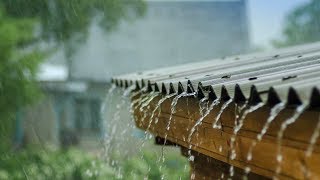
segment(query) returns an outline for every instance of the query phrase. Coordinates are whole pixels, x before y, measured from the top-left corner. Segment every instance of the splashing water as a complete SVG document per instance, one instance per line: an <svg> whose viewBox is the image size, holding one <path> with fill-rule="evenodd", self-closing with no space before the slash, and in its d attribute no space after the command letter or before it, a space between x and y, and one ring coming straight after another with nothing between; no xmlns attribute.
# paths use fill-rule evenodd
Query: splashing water
<svg viewBox="0 0 320 180"><path fill-rule="evenodd" d="M147 95L148 94L144 93L147 89L146 87L144 88L143 88L136 92L132 93L131 97L130 97L132 101L131 102L131 112L134 112L137 108L138 107L141 105L142 101ZM133 100L132 99L136 96L138 95L141 94L137 99Z"/></svg>
<svg viewBox="0 0 320 180"><path fill-rule="evenodd" d="M318 122L316 127L311 137L309 146L308 147L306 151L306 157L310 157L312 154L314 147L315 143L316 144L318 137L319 139L320 133L320 115L318 121Z"/></svg>
<svg viewBox="0 0 320 180"><path fill-rule="evenodd" d="M234 175L234 166L231 166L229 170L230 176L231 177L235 176Z"/></svg>
<svg viewBox="0 0 320 180"><path fill-rule="evenodd" d="M244 111L241 117L238 122L237 126L234 129L234 133L236 134L242 127L244 123L244 121L246 117L248 114L253 112L260 108L260 107L264 106L264 103L259 103L256 105L252 106Z"/></svg>
<svg viewBox="0 0 320 180"><path fill-rule="evenodd" d="M233 101L233 99L230 99L224 103L221 107L220 111L218 113L212 126L214 128L221 129L221 125L218 125L219 119L220 121L221 116L224 111Z"/></svg>
<svg viewBox="0 0 320 180"><path fill-rule="evenodd" d="M112 116L111 120L107 123L110 125L112 124L113 125L110 131L109 130L109 134L105 134L104 145L104 150L106 154L110 154L115 149L117 149L117 147L110 145L115 141L116 141L117 136L115 134L117 133L118 127L116 122L120 119L120 114L123 107L126 104L127 98L131 91L135 89L135 86L130 86L130 87L124 90L121 97L121 101L116 105L116 109ZM106 158L107 163L111 162L109 158ZM111 93L115 90L113 90L109 92Z"/></svg>
<svg viewBox="0 0 320 180"><path fill-rule="evenodd" d="M199 118L191 129L187 140L189 145L188 150L189 161L194 161L194 156L191 155L192 143L191 144L192 136L196 130L197 127L202 124L203 121L206 116L208 116L214 107L220 103L219 99L217 99L213 101L208 108L205 113L206 114L201 114L203 115Z"/></svg>
<svg viewBox="0 0 320 180"><path fill-rule="evenodd" d="M107 92L105 99L101 107L100 112L101 117L106 117L108 113L107 112L107 108L105 108L109 105L111 105L111 100L116 89L116 85L114 84L112 84L110 88ZM106 121L103 121L103 136L106 137L102 139L102 145L104 158L108 163L109 159L107 155L108 149L106 144L109 143L106 140L107 135L105 131L105 128L106 130L108 124L107 123Z"/></svg>
<svg viewBox="0 0 320 180"><path fill-rule="evenodd" d="M296 122L296 121L305 110L307 107L307 105L303 104L299 106L298 106L295 111L293 115L289 118L284 121L281 125L280 129L278 133L277 140L278 142L277 155L276 159L278 164L277 165L276 169L276 173L274 177L274 179L277 179L277 176L280 174L281 170L281 165L283 157L281 151L282 141L284 133L288 126Z"/></svg>
<svg viewBox="0 0 320 180"><path fill-rule="evenodd" d="M236 105L236 109L235 124L233 131L233 134L230 140L230 151L231 151L230 155L230 159L233 160L236 158L235 139L236 141L237 134L242 127L245 119L248 114L253 112L260 108L260 107L264 106L264 103L259 103L253 106L247 106L247 102L239 109L244 109L244 111L241 116L238 122L237 121L239 117L238 113L238 105ZM230 169L230 176L232 177L234 173L234 168L231 164L229 171ZM248 107L245 109L243 108Z"/></svg>
<svg viewBox="0 0 320 180"><path fill-rule="evenodd" d="M157 110L158 109L160 108L162 103L166 100L176 95L175 93L173 94L165 95L164 97L159 100L156 106L152 112L151 115L148 127L147 127L146 131L148 131L153 121L153 120L155 113ZM159 118L160 114L161 111L159 109L159 115L158 113L157 119Z"/></svg>
<svg viewBox="0 0 320 180"><path fill-rule="evenodd" d="M202 122L206 116L208 116L214 107L214 106L218 105L220 101L218 100L220 99L215 99L217 100L214 100L206 111L205 114L204 114L199 118L191 129L190 133L188 137L188 141L191 145L190 141L191 142L192 135L193 135L197 127L202 124Z"/></svg>
<svg viewBox="0 0 320 180"><path fill-rule="evenodd" d="M134 119L137 119L137 114L134 112L137 111L138 109L140 110L139 106L140 107L141 107L143 103L149 99L150 98L150 94L146 93L145 94L145 89L142 89L140 90L141 94L137 99L131 102L131 110L130 108L131 113L134 117ZM142 117L142 121L144 119L146 115L146 111L145 110ZM140 112L142 112L141 110Z"/></svg>
<svg viewBox="0 0 320 180"><path fill-rule="evenodd" d="M141 112L144 111L143 108L147 107L153 99L159 95L159 93L158 92L154 92L150 94L149 93L147 100L143 103L142 103L140 108L139 109Z"/></svg>
<svg viewBox="0 0 320 180"><path fill-rule="evenodd" d="M176 106L178 102L178 101L181 97L185 97L194 96L196 95L196 92L190 93L184 92L178 95L172 100L171 107L171 111L170 115L166 129L167 131L165 135L164 141L164 145L165 144L167 140L168 132L170 129L171 122L174 114L176 111Z"/></svg>
<svg viewBox="0 0 320 180"><path fill-rule="evenodd" d="M259 141L260 142L267 131L271 123L277 116L285 107L285 103L278 103L278 104L274 106L271 110L268 118L261 131L257 136L256 138L251 144L249 148L247 156L247 160L250 161L252 160L252 153L253 149L256 145Z"/></svg>
<svg viewBox="0 0 320 180"><path fill-rule="evenodd" d="M150 102L155 98L160 95L158 94L160 93L153 93L147 96L147 100L142 104L140 108L139 107L140 112L143 112L143 117L142 115L141 121L143 122L147 116L148 111L149 113L148 109L150 108ZM148 108L145 108L146 107Z"/></svg>
<svg viewBox="0 0 320 180"><path fill-rule="evenodd" d="M107 103L111 104L110 100L113 94L115 89L116 89L116 85L114 84L112 84L107 93L104 101L102 105L100 110L100 114L101 114L103 118L105 116L104 112L105 113Z"/></svg>
<svg viewBox="0 0 320 180"><path fill-rule="evenodd" d="M199 102L199 111L201 116L203 116L203 111L205 110L206 106L209 102L207 101L208 99L208 97L206 97L202 98Z"/></svg>
<svg viewBox="0 0 320 180"><path fill-rule="evenodd" d="M232 160L235 159L236 155L234 145L236 138L237 134L242 127L245 119L248 114L253 112L260 108L260 107L264 106L264 103L259 103L256 105L248 107L250 108L245 109L240 118L237 124L237 121L235 121L235 126L233 130L233 134L231 138L231 144L230 142L231 152L231 158Z"/></svg>
<svg viewBox="0 0 320 180"><path fill-rule="evenodd" d="M173 116L176 112L176 106L178 102L178 100L182 97L195 96L196 94L196 92L190 93L184 92L176 96L173 100L171 104L171 111L167 126L166 127L167 130L170 130L170 127Z"/></svg>

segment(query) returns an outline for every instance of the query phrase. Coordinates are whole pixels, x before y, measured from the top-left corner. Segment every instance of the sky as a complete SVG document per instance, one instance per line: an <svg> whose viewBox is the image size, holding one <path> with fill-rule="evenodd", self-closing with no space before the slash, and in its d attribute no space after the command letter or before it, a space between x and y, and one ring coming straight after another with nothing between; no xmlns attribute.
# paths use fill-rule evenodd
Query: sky
<svg viewBox="0 0 320 180"><path fill-rule="evenodd" d="M290 11L292 9L296 7L309 1L310 0L248 0L248 11L250 31L250 38L253 45L266 48L270 48L270 40L280 38L284 22L286 16Z"/></svg>

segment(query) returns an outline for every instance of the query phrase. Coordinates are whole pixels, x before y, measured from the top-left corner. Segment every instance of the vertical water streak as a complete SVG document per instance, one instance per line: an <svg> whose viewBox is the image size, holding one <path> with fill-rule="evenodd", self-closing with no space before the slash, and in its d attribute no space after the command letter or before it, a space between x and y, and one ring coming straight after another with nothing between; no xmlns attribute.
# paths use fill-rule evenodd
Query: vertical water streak
<svg viewBox="0 0 320 180"><path fill-rule="evenodd" d="M196 95L196 92L190 93L184 92L178 95L172 100L171 105L171 111L170 115L166 128L166 132L164 140L164 144L165 144L167 140L168 132L170 129L171 122L174 114L176 111L176 106L178 102L178 101L181 97L185 97L194 96Z"/></svg>
<svg viewBox="0 0 320 180"><path fill-rule="evenodd" d="M249 148L247 156L247 160L250 161L252 160L252 153L253 149L256 145L259 141L260 142L267 131L270 125L273 121L278 115L285 107L285 103L281 102L282 103L279 103L273 107L272 108L270 111L269 117L267 118L266 122L263 127L261 131L257 136L256 138L251 144Z"/></svg>
<svg viewBox="0 0 320 180"><path fill-rule="evenodd" d="M224 111L233 101L233 99L231 98L222 105L220 110L217 115L214 122L213 123L212 127L214 128L221 129L221 125L218 125L219 119L220 121L221 116Z"/></svg>
<svg viewBox="0 0 320 180"><path fill-rule="evenodd" d="M147 107L153 99L159 95L159 93L157 92L153 92L149 94L147 100L146 98L146 102L145 100L141 105L139 109L141 113L143 111L145 110L143 108Z"/></svg>
<svg viewBox="0 0 320 180"><path fill-rule="evenodd" d="M189 161L194 161L194 156L192 156L191 152L192 146L191 139L192 141L192 136L196 130L197 127L202 124L203 121L205 117L209 115L213 108L221 102L219 101L221 100L217 99L213 101L208 108L205 113L206 114L202 114L200 118L199 118L191 129L187 139L188 145L189 143L188 151Z"/></svg>
<svg viewBox="0 0 320 180"><path fill-rule="evenodd" d="M158 101L157 105L156 105L151 114L149 124L146 130L147 131L148 131L153 121L153 120L155 113L157 110L158 109L160 108L162 103L166 100L176 95L175 93L167 95L166 95ZM160 113L157 115L160 116ZM161 112L160 109L159 112ZM159 118L158 116L157 118Z"/></svg>
<svg viewBox="0 0 320 180"><path fill-rule="evenodd" d="M237 134L242 127L244 123L244 121L246 117L249 113L251 113L255 111L264 105L264 103L259 103L253 106L248 107L250 108L245 109L240 118L237 124L235 121L235 125L236 124L233 130L233 134L231 138L230 144L231 150L231 158L232 160L235 159L236 155L234 145L236 138Z"/></svg>
<svg viewBox="0 0 320 180"><path fill-rule="evenodd" d="M150 103L153 99L159 95L159 93L155 93L155 92L150 94L146 97L148 97L146 101L141 105L139 109L141 113L142 111L143 113L143 115L141 119L141 122L143 122L145 118L146 118L149 111L148 110L150 107ZM146 107L148 108L145 108Z"/></svg>
<svg viewBox="0 0 320 180"><path fill-rule="evenodd" d="M115 90L117 86L114 84L113 83L107 92L106 97L105 95L105 99L102 104L100 111L101 116L103 117L105 114L104 114L106 109L107 103L111 104L110 100L112 96L110 95L113 95L114 91Z"/></svg>
<svg viewBox="0 0 320 180"><path fill-rule="evenodd" d="M307 107L307 105L305 104L301 104L303 105L298 106L295 110L292 116L284 121L281 125L280 129L278 133L277 139L278 143L277 148L277 154L276 159L277 163L276 172L274 178L275 179L277 179L277 176L280 174L281 170L282 159L283 159L282 153L281 151L282 141L284 133L288 126L296 122L296 121L305 110Z"/></svg>
<svg viewBox="0 0 320 180"><path fill-rule="evenodd" d="M211 103L209 107L206 111L205 114L204 114L199 118L191 129L188 137L188 143L191 144L191 140L192 136L194 133L197 127L202 124L202 122L206 116L208 116L214 107L219 104L220 100L219 102L219 99L214 100L212 103Z"/></svg>
<svg viewBox="0 0 320 180"><path fill-rule="evenodd" d="M132 93L131 99L131 108L133 112L143 103L143 101L148 94L146 93L145 93L147 89L145 86L144 88L143 88L136 92ZM137 99L133 100L132 99L134 97L136 96L134 95L138 95L139 93L140 95Z"/></svg>
<svg viewBox="0 0 320 180"><path fill-rule="evenodd" d="M208 96L206 96L200 100L199 103L199 111L201 116L203 116L203 111L205 110L206 106L205 105L209 102L207 100L208 100ZM206 101L208 102L206 103L205 104Z"/></svg>
<svg viewBox="0 0 320 180"><path fill-rule="evenodd" d="M104 147L106 155L112 153L114 149L116 149L118 148L114 146L117 144L113 145L116 141L117 136L115 135L117 131L118 127L116 122L120 119L121 109L122 111L124 104L125 106L126 98L129 94L134 88L132 87L126 88L128 89L123 90L121 97L121 101L116 105L116 108L109 122L107 123L110 125L110 129L111 129L108 134L105 134ZM107 163L111 162L110 161L110 159L106 159ZM114 161L113 161L112 163L118 163ZM121 90L123 89L118 89Z"/></svg>
<svg viewBox="0 0 320 180"><path fill-rule="evenodd" d="M258 105L250 106L248 109L244 110L244 111L241 117L238 122L237 126L234 129L234 134L237 134L238 132L242 127L244 123L244 121L246 117L249 113L251 113L255 111L261 107L265 105L265 104L261 102L261 103L256 104Z"/></svg>
<svg viewBox="0 0 320 180"><path fill-rule="evenodd" d="M306 157L310 157L312 154L314 147L315 143L316 144L318 137L319 139L320 133L320 117L319 115L318 122L314 131L310 139L310 143L306 151Z"/></svg>
<svg viewBox="0 0 320 180"><path fill-rule="evenodd" d="M176 96L173 100L171 104L171 111L167 126L166 127L167 132L169 129L170 131L170 127L173 116L176 112L176 106L178 102L178 101L181 97L194 96L196 95L196 92L190 93L184 92Z"/></svg>
<svg viewBox="0 0 320 180"><path fill-rule="evenodd" d="M110 161L109 160L107 155L108 149L106 144L107 144L106 138L107 136L106 131L108 122L107 124L106 120L107 122L107 117L108 113L110 113L107 108L109 105L110 107L112 100L111 102L115 89L116 91L116 85L114 84L113 83L107 92L105 99L102 104L100 111L100 115L102 120L103 132L103 137L101 141L101 145L103 150L103 155L106 162Z"/></svg>
<svg viewBox="0 0 320 180"><path fill-rule="evenodd" d="M231 136L230 143L230 159L233 160L236 158L236 154L235 143L237 135L239 131L242 127L245 119L248 114L253 112L260 108L260 107L264 106L264 103L259 103L253 106L247 106L247 102L239 109L243 110L243 112L241 116L238 115L238 106L236 103L235 109L236 113L235 118L235 125L233 131L233 135ZM230 167L230 176L232 177L234 173L234 168L232 164ZM238 118L240 117L240 119ZM239 122L238 120L239 119Z"/></svg>

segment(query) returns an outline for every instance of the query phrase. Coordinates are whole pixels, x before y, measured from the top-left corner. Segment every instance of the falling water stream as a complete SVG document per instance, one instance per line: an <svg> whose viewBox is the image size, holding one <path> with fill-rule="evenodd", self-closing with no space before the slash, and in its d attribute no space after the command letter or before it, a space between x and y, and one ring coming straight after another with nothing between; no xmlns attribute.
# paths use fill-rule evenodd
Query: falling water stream
<svg viewBox="0 0 320 180"><path fill-rule="evenodd" d="M194 156L191 155L192 143L191 144L192 136L196 130L197 127L202 124L203 121L206 116L208 116L215 106L219 104L221 100L217 99L213 101L207 109L205 113L203 115L201 112L202 112L204 108L200 106L199 112L200 110L201 115L201 117L199 118L191 129L189 134L188 137L187 141L189 145L188 150L189 161L193 161L194 160Z"/></svg>
<svg viewBox="0 0 320 180"><path fill-rule="evenodd" d="M296 122L296 121L305 110L307 107L307 105L303 104L299 106L295 109L295 110L292 116L284 121L281 125L280 129L278 133L277 139L278 143L276 161L277 159L276 175L275 173L274 179L277 179L277 176L280 174L281 170L281 166L283 158L281 150L282 145L282 141L284 133L288 126Z"/></svg>
<svg viewBox="0 0 320 180"><path fill-rule="evenodd" d="M176 112L176 106L178 102L178 100L182 97L195 96L196 94L196 92L191 93L183 92L182 93L178 95L172 100L171 107L171 111L167 126L166 127L167 132L169 129L170 131L170 127L172 120L173 116Z"/></svg>
<svg viewBox="0 0 320 180"><path fill-rule="evenodd" d="M220 110L217 115L214 122L213 123L212 127L215 129L215 128L220 129L221 129L221 125L219 124L218 126L219 119L220 121L221 116L224 111L233 101L233 99L231 98L222 105Z"/></svg>
<svg viewBox="0 0 320 180"><path fill-rule="evenodd" d="M241 107L239 108L242 110L244 108L242 115L241 115L239 120L238 121L239 115L236 113L235 119L235 125L233 131L233 135L231 136L230 143L230 159L233 160L236 158L236 154L235 143L237 135L239 131L242 127L245 119L248 114L253 112L265 105L265 104L261 102L253 106L248 106L248 104L246 103ZM234 174L234 168L232 164L230 167L230 176L232 177ZM239 110L237 108L238 106L236 105L236 112Z"/></svg>
<svg viewBox="0 0 320 180"><path fill-rule="evenodd" d="M170 127L173 117L174 113L176 113L176 107L179 99L183 97L195 96L196 94L196 92L191 93L183 92L180 94L179 94L175 97L174 98L171 103L171 111L170 115L166 128L166 132L164 140L164 144L166 144L168 133L169 129L170 131ZM164 155L163 157L163 162L164 160ZM163 152L163 149L162 150Z"/></svg>
<svg viewBox="0 0 320 180"><path fill-rule="evenodd" d="M151 114L149 123L147 128L146 131L148 131L153 121L154 115L155 117L155 113L159 108L159 112L157 117L156 118L158 119L160 115L161 110L160 109L161 105L165 100L169 99L177 94L174 93L172 94L166 95L158 101L157 105L156 105ZM157 121L156 122L157 124Z"/></svg>
<svg viewBox="0 0 320 180"><path fill-rule="evenodd" d="M270 125L277 116L285 107L285 103L280 103L276 105L270 110L270 113L268 118L261 131L257 136L256 138L251 144L249 148L247 156L247 160L250 161L252 160L252 154L253 148L258 144L256 143L260 142L267 131Z"/></svg>
<svg viewBox="0 0 320 180"><path fill-rule="evenodd" d="M208 108L207 105L208 105L209 101L208 102L208 97L207 96L203 98L199 101L199 111L201 116L203 116L203 112L207 106L207 108Z"/></svg>
<svg viewBox="0 0 320 180"><path fill-rule="evenodd" d="M315 143L316 144L318 137L319 139L320 133L320 117L319 115L318 122L314 131L310 139L310 143L306 151L306 157L310 157L312 154L314 147Z"/></svg>
<svg viewBox="0 0 320 180"><path fill-rule="evenodd" d="M120 113L126 103L127 99L126 99L130 93L131 91L135 89L135 86L130 86L130 87L124 90L122 94L120 104L119 102L116 106L115 112L113 114L109 123L113 125L111 129L108 134L105 134L104 143L104 152L107 157L105 157L106 162L112 166L113 166L119 163L115 160L110 161L112 160L107 156L115 149L117 149L117 147L112 145L112 144L116 139L116 134L118 130L118 127L116 122L119 121L120 117ZM112 86L108 92L107 96L111 96L109 97L106 98L112 98L110 97L114 95L114 90L117 89ZM117 177L121 177L121 168L117 169ZM108 102L111 103L111 101Z"/></svg>
<svg viewBox="0 0 320 180"><path fill-rule="evenodd" d="M278 115L285 107L285 103L281 102L274 106L270 111L269 117L267 118L266 122L263 127L261 131L257 136L255 140L254 139L250 146L247 155L247 161L251 161L252 159L252 154L253 148L258 144L256 143L260 142L267 131L270 125L273 121ZM245 169L245 177L249 174L251 170L249 166L246 166Z"/></svg>
<svg viewBox="0 0 320 180"><path fill-rule="evenodd" d="M146 142L146 141L152 137L152 135L148 136L148 131L151 126L156 110L158 109L165 100L175 95L176 94L169 94L171 95L167 95L159 100L157 104L152 112L151 116L150 116L148 125L145 131L144 130L145 136L145 137L139 149L141 152L142 150L142 148ZM149 110L151 101L155 98L159 96L161 94L157 92L152 93L154 94L149 95L149 99L144 102L141 106L139 110L141 111L139 112L143 112L143 118L142 116L141 121L145 121L143 120L147 117L147 113ZM146 109L142 109L145 107L147 107Z"/></svg>
<svg viewBox="0 0 320 180"><path fill-rule="evenodd" d="M147 101L146 99L145 102L141 104L140 109L139 107L140 112L143 112L143 117L142 115L141 121L143 122L147 116L147 115L149 111L148 111L150 107L150 102L155 98L160 95L159 94L158 92L152 92L154 93L150 93L147 97ZM148 108L145 108L146 107Z"/></svg>
<svg viewBox="0 0 320 180"><path fill-rule="evenodd" d="M218 100L220 99L217 99L215 100L211 103L209 107L206 111L205 114L204 114L199 118L191 129L188 137L188 143L191 144L191 140L192 136L196 130L197 127L202 124L203 121L206 116L208 116L214 107L214 106L218 105L220 101Z"/></svg>
<svg viewBox="0 0 320 180"><path fill-rule="evenodd" d="M141 89L138 91L134 91L137 86L133 85L123 90L121 101L117 104L113 115L109 123L113 125L109 133L105 135L105 143L104 147L106 152L109 152L117 147L111 145L113 138L117 136L118 129L117 122L120 118L120 113L124 106L128 96L130 95L131 100L131 111L133 116L135 110L139 110L143 114L140 121L144 121L148 116L149 118L148 125L145 131L145 138L139 149L141 150L145 142L153 136L147 136L147 133L153 122L157 123L161 113L161 105L168 99L173 98L171 104L170 111L171 109L170 115L165 130L166 131L164 139L164 143L166 143L169 130L170 130L173 119L177 109L178 100L183 97L195 96L196 92L191 93L183 92L180 95L175 93L162 96L152 110L151 114L149 114L151 102L161 94L157 92L146 93L146 88ZM249 106L247 101L243 106L235 105L235 123L230 140L230 152L229 156L230 160L234 160L237 156L236 151L236 139L239 132L243 126L247 115L257 110L265 105L264 103L259 103L255 105ZM292 115L281 124L280 129L277 135L277 143L278 141L276 159L277 165L275 171L274 179L276 179L281 172L281 166L283 159L281 150L284 133L288 126L296 122L308 106L304 104L297 107ZM194 161L194 156L192 156L191 151L193 145L191 144L192 138L198 127L202 124L204 119L208 116L215 106L216 106L220 103L220 99L217 99L209 103L208 97L203 97L199 102L199 106L200 118L195 123L190 130L187 139L189 145L188 149L189 161ZM278 104L271 108L269 115L259 134L256 137L251 143L246 157L247 161L251 161L253 157L253 150L256 146L263 138L268 130L270 125L285 107L286 103L284 102ZM319 119L312 135L311 134L310 143L305 153L306 158L311 156L315 145L320 135L320 115ZM221 129L221 123L219 123L222 114L233 101L233 99L230 99L223 103L213 122L212 127L217 129ZM106 112L107 103L111 104L111 100L117 87L113 84L107 92L106 99L102 105L101 110L101 115ZM230 165L229 173L231 178L234 176L234 166ZM245 179L251 170L248 166L245 169ZM164 163L164 150L162 147L161 158ZM106 159L108 163L110 163L110 159ZM114 160L111 164L117 164ZM118 169L120 175L121 169ZM137 96L139 96L135 99L132 99Z"/></svg>

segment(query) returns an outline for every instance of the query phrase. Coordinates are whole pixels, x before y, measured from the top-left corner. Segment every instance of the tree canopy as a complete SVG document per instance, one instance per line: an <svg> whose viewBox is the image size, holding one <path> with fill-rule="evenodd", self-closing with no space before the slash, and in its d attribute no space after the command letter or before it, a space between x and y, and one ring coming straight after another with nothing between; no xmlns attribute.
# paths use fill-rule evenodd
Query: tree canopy
<svg viewBox="0 0 320 180"><path fill-rule="evenodd" d="M141 0L0 0L0 107L1 111L0 122L0 139L10 139L10 132L13 127L13 120L18 109L33 101L39 94L36 76L38 67L41 62L47 55L46 49L40 46L40 42L48 42L57 46L63 45L66 53L70 55L77 47L78 42L86 39L90 25L94 22L99 23L100 27L106 31L113 30L122 19L130 20L143 15L145 11L145 3ZM0 144L0 148L4 142L3 140Z"/></svg>
<svg viewBox="0 0 320 180"><path fill-rule="evenodd" d="M17 18L37 18L41 29L40 30L41 38L58 42L63 42L76 37L74 36L85 36L87 33L91 22L96 19L104 30L110 30L114 28L121 19L130 19L144 15L145 9L145 5L143 1L139 0L61 0L1 0L2 4L9 16Z"/></svg>
<svg viewBox="0 0 320 180"><path fill-rule="evenodd" d="M283 32L284 38L273 42L275 46L287 46L306 43L318 41L320 40L320 0L312 0L311 1L300 6L294 9L287 15L285 23Z"/></svg>

